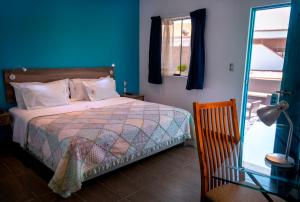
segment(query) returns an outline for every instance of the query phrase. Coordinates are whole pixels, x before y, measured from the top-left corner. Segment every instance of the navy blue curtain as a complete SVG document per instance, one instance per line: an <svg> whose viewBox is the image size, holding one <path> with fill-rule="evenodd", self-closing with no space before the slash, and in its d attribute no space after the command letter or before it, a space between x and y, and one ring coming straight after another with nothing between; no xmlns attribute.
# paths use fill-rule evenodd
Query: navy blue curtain
<svg viewBox="0 0 300 202"><path fill-rule="evenodd" d="M157 16L150 19L152 20L151 25L150 41L149 50L149 70L148 81L149 83L158 84L162 84L161 65L161 53L162 33L162 28L161 17Z"/></svg>
<svg viewBox="0 0 300 202"><path fill-rule="evenodd" d="M205 46L204 41L205 43L204 36L205 32L206 10L207 9L200 9L190 13L192 27L191 40L191 52L190 65L187 83L186 89L188 90L197 89L203 89L204 80L205 60Z"/></svg>

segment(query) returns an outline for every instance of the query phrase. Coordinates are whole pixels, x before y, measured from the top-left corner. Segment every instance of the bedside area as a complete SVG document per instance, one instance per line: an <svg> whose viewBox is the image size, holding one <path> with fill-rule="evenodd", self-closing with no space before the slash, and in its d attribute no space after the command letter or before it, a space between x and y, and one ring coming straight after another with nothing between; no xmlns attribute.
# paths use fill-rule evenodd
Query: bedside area
<svg viewBox="0 0 300 202"><path fill-rule="evenodd" d="M139 100L144 101L144 95L131 93L129 94L121 94L121 97L125 97Z"/></svg>
<svg viewBox="0 0 300 202"><path fill-rule="evenodd" d="M0 144L4 143L8 141L10 141L12 133L11 125L11 121L10 114L8 112L4 111L3 110L0 114Z"/></svg>

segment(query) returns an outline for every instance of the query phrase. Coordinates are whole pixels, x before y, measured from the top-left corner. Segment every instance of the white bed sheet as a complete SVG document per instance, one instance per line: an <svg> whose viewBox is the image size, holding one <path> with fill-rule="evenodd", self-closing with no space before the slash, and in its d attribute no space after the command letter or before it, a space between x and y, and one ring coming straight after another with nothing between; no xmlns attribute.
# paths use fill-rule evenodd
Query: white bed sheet
<svg viewBox="0 0 300 202"><path fill-rule="evenodd" d="M77 111L81 111L96 108L100 108L102 107L116 105L126 103L131 101L134 99L123 97L116 98L112 98L104 100L98 101L73 101L68 105L53 107L39 109L29 110L22 109L14 107L9 110L12 115L14 120L13 127L13 141L19 143L21 147L25 147L26 143L27 131L28 124L30 120L36 117L51 115L72 112Z"/></svg>

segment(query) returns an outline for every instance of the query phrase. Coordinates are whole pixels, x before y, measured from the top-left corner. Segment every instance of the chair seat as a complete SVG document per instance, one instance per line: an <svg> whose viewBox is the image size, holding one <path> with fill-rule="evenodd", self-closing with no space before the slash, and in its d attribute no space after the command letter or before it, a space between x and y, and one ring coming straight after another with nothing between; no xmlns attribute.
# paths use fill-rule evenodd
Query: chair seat
<svg viewBox="0 0 300 202"><path fill-rule="evenodd" d="M205 194L205 197L206 201L225 202L241 202L239 201L248 202L263 202L268 201L263 195L261 192L248 188L233 184L225 184L227 185L223 185L211 190ZM283 202L286 201L276 196L269 194L268 194L272 199L275 202Z"/></svg>

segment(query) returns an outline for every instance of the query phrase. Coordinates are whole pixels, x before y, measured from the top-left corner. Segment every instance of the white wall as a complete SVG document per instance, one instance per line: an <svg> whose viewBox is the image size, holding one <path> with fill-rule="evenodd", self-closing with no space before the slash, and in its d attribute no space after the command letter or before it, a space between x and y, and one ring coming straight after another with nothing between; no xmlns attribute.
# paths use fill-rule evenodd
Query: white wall
<svg viewBox="0 0 300 202"><path fill-rule="evenodd" d="M195 101L204 102L219 101L232 98L236 98L238 102L238 109L240 112L240 103L242 99L243 83L247 45L250 10L253 7L289 2L287 0L140 0L140 88L146 100L170 105L186 109L192 112L192 103ZM193 90L191 91L185 90L186 84L186 78L164 77L162 85L156 85L148 83L148 59L151 16L173 17L190 14L188 13L201 8L207 8L206 43L206 57L205 86L203 90ZM229 71L229 63L234 63L234 71Z"/></svg>

